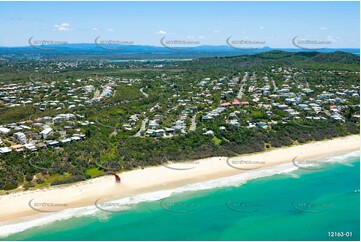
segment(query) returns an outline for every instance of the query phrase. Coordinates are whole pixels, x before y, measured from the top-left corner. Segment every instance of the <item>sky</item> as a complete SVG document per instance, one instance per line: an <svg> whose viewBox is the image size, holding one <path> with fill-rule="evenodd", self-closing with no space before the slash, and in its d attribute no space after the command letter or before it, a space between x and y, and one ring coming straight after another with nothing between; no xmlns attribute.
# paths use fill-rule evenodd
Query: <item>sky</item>
<svg viewBox="0 0 361 242"><path fill-rule="evenodd" d="M137 45L151 45L160 46L161 38L196 41L201 45L226 45L226 39L230 37L235 40L244 40L261 41L266 46L277 48L293 48L292 38L315 40L330 40L330 48L359 48L360 38L360 2L0 2L0 46L28 46L29 38L33 37L32 41L39 40L72 43L94 43L95 39L123 42L131 42Z"/></svg>

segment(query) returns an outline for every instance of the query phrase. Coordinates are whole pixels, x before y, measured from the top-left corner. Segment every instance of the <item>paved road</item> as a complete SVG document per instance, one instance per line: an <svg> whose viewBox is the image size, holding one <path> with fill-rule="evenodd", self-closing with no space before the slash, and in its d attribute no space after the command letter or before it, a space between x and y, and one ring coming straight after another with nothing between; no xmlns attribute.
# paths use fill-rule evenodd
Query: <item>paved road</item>
<svg viewBox="0 0 361 242"><path fill-rule="evenodd" d="M245 72L245 75L242 80L240 85L240 89L237 96L238 99L241 99L243 95L244 89L243 91L244 87L244 86L246 83L248 75L248 72Z"/></svg>
<svg viewBox="0 0 361 242"><path fill-rule="evenodd" d="M195 131L196 129L196 113L192 118L192 123L190 127L190 131Z"/></svg>
<svg viewBox="0 0 361 242"><path fill-rule="evenodd" d="M94 98L98 98L100 96L100 92L97 88L94 93L93 99Z"/></svg>
<svg viewBox="0 0 361 242"><path fill-rule="evenodd" d="M142 89L139 89L142 94L146 97L149 97L149 94L146 93L142 90L145 88L140 88Z"/></svg>
<svg viewBox="0 0 361 242"><path fill-rule="evenodd" d="M306 80L306 87L309 88L310 88L310 86L308 82Z"/></svg>
<svg viewBox="0 0 361 242"><path fill-rule="evenodd" d="M274 80L272 78L272 82L274 89L275 92L276 90L277 92L278 88Z"/></svg>
<svg viewBox="0 0 361 242"><path fill-rule="evenodd" d="M135 137L140 137L143 130L144 131L145 130L147 122L148 122L148 118L145 118L142 122L141 128L140 129L135 135Z"/></svg>

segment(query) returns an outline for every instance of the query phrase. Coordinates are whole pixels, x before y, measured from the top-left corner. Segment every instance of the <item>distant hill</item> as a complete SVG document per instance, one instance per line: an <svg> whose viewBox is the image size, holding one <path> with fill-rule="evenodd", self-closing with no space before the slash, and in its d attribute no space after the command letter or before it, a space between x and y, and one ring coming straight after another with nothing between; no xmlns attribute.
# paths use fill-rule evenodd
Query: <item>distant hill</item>
<svg viewBox="0 0 361 242"><path fill-rule="evenodd" d="M305 61L317 63L328 63L351 64L360 64L360 58L354 54L341 51L338 51L326 53L312 51L308 52L288 52L276 50L263 53L253 56L256 58L258 57L264 59L279 59L288 58L294 61L301 61L299 62Z"/></svg>
<svg viewBox="0 0 361 242"><path fill-rule="evenodd" d="M204 58L200 58L190 63L184 63L184 66L188 64L192 67L197 68L197 66L202 66L206 65L212 67L256 67L264 65L291 65L296 67L319 68L328 68L348 70L359 70L360 60L359 56L349 53L338 51L328 53L312 52L289 52L278 50L271 50L273 51L264 52L246 56L245 55L226 57Z"/></svg>
<svg viewBox="0 0 361 242"><path fill-rule="evenodd" d="M226 45L218 46L205 46L207 45L186 49L172 49L164 47L141 45L118 46L118 49L114 49L110 50L105 48L100 47L95 44L65 44L61 45L55 45L39 46L35 48L31 46L21 47L0 47L0 58L25 58L48 59L100 59L143 59L166 58L188 58L211 57L239 56L240 55L252 55L269 51L274 50L292 52L299 52L306 53L303 55L315 55L320 52L327 53L341 51L359 55L359 49L323 49L316 52L307 51L300 49L289 49L273 49L269 47L264 47L259 49L245 50L237 49ZM272 54L272 58L276 58L276 53ZM280 57L285 54L279 53Z"/></svg>
<svg viewBox="0 0 361 242"><path fill-rule="evenodd" d="M360 59L359 57L352 54L339 51L335 51L337 52L329 53L319 53L312 58L315 62L320 63L335 63L352 64L356 64L354 63L360 64Z"/></svg>

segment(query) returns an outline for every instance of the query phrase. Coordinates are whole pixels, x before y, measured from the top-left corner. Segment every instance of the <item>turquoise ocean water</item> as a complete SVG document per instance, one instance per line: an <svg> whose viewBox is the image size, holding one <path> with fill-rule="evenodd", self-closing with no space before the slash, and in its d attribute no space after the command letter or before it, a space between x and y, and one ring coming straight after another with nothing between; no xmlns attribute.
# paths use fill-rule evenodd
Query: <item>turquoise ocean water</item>
<svg viewBox="0 0 361 242"><path fill-rule="evenodd" d="M98 211L85 216L73 217L23 231L3 238L5 240L360 240L360 195L359 191L360 177L360 160L358 152L356 155L337 157L342 162L325 165L316 170L310 170L300 169L250 180L243 184L213 188L188 191L165 197L160 200L137 203L120 212Z"/></svg>

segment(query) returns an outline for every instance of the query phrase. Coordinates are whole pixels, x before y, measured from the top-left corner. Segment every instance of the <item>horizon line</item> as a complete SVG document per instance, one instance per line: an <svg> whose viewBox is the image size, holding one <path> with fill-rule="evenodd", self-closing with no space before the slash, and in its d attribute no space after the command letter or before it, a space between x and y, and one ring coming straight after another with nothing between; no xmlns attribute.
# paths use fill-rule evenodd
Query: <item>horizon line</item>
<svg viewBox="0 0 361 242"><path fill-rule="evenodd" d="M80 44L88 45L92 45L97 46L97 44L93 42L73 42L71 43L52 44L36 45L39 46L57 46L78 45L82 45ZM157 47L167 49L167 47L161 45L141 44L128 44L130 45L124 44L118 44L113 46L129 46L127 47L136 46L153 47ZM226 44L207 44L205 45L193 46L189 48L209 47L227 47L231 49L237 49L230 46ZM286 47L277 47L266 46L262 47L253 49L256 50L269 48L272 49L301 49L294 46ZM31 45L22 45L16 46L0 45L0 48L21 48L34 47ZM328 48L321 48L324 49L355 49L360 50L360 47L332 47ZM306 51L312 51L312 49L308 50ZM318 50L320 49L314 49L316 50L314 51Z"/></svg>

